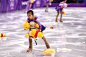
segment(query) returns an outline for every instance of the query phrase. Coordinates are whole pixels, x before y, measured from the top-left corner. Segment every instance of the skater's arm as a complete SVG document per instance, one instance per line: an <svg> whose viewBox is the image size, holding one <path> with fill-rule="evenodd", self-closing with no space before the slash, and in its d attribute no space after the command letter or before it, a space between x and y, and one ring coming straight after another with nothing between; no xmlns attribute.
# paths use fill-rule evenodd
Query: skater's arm
<svg viewBox="0 0 86 57"><path fill-rule="evenodd" d="M38 29L39 29L43 28L41 27L41 23L37 20L35 21L38 23L39 27Z"/></svg>

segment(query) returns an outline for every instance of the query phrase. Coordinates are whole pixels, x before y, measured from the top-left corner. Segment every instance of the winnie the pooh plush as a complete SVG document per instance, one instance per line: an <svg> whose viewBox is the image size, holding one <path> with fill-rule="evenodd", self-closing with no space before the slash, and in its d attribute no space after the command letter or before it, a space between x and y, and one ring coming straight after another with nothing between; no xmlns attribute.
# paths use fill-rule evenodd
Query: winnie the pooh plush
<svg viewBox="0 0 86 57"><path fill-rule="evenodd" d="M30 24L31 28L36 27L34 28L39 28L39 27L38 23L36 23L33 21L31 21Z"/></svg>
<svg viewBox="0 0 86 57"><path fill-rule="evenodd" d="M40 27L39 26L37 23L36 23L32 21L33 22L28 23L28 22L23 23L23 28L26 30L31 29L33 30L28 33L30 34L26 34L25 37L28 38L29 38L29 35L33 37L35 40L37 37L42 38L43 37L43 33L39 31L42 31L40 30L35 29Z"/></svg>
<svg viewBox="0 0 86 57"><path fill-rule="evenodd" d="M37 37L42 38L43 37L43 33L41 32L40 31L40 30L33 29L33 30L29 32L29 35L33 37L34 37L35 40Z"/></svg>
<svg viewBox="0 0 86 57"><path fill-rule="evenodd" d="M24 30L28 30L30 27L31 29L30 24L31 23L26 22L22 24L24 25L23 26Z"/></svg>
<svg viewBox="0 0 86 57"><path fill-rule="evenodd" d="M31 28L32 27L40 28L39 27L39 25L37 23L33 22L27 23L29 22L25 22L24 24L23 22L23 26L24 30L27 30Z"/></svg>

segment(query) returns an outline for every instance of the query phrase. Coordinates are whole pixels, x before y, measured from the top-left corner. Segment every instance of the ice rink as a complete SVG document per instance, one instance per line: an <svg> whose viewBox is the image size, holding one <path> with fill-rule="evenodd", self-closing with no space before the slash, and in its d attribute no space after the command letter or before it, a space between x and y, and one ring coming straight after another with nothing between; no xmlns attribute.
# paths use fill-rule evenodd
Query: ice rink
<svg viewBox="0 0 86 57"><path fill-rule="evenodd" d="M55 49L56 52L54 56L45 56L43 53L43 52L46 48L45 44L42 39L38 38L37 41L38 45L35 44L34 39L33 42L33 51L28 53L26 52L28 48L29 44L28 40L29 39L25 38L25 34L29 33L28 32L28 29L26 32L23 28L22 23L26 22L27 18L27 16L25 12L23 11L25 10L11 12L7 13L0 14L0 33L3 32L1 33L6 33L6 37L4 37L0 38L0 57L86 57L86 8L80 7L69 7L64 9L64 10L66 13L66 15L63 15L63 23L59 22L55 22L57 11L56 13L54 6L53 8L49 8L49 12L47 13L45 12L45 8L41 8L33 9L35 16L37 16L39 21L45 26L46 26L46 30L44 32L44 36L45 36L47 40L50 45L51 48ZM50 26L53 26L53 29L50 29ZM60 19L60 15L58 19L58 20Z"/></svg>

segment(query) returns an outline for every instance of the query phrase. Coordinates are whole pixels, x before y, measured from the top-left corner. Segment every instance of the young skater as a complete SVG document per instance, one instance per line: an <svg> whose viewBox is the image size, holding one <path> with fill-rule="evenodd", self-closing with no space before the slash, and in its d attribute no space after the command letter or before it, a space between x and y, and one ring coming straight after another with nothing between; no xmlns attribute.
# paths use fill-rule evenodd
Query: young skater
<svg viewBox="0 0 86 57"><path fill-rule="evenodd" d="M31 10L30 9L27 13L28 19L27 20L29 24L31 21L37 22L35 23L38 23L39 27L38 29L41 30L42 33L45 29L45 27L41 24L40 23L37 19L37 17L35 17L33 11ZM32 39L29 38L29 47L27 51L28 52L32 51ZM45 43L45 44L47 48L47 49L51 47L50 46L47 41L45 37L43 36L42 38Z"/></svg>
<svg viewBox="0 0 86 57"><path fill-rule="evenodd" d="M61 14L60 21L60 22L64 22L62 21L62 17L63 11L62 13L63 8L65 8L67 6L66 1L68 0L62 0L64 1L60 2L59 6L58 6L55 8L57 12L56 20L54 21L58 22L58 20L59 12Z"/></svg>
<svg viewBox="0 0 86 57"><path fill-rule="evenodd" d="M46 7L45 12L48 12L48 5L51 5L51 2L54 0L45 0L46 2Z"/></svg>

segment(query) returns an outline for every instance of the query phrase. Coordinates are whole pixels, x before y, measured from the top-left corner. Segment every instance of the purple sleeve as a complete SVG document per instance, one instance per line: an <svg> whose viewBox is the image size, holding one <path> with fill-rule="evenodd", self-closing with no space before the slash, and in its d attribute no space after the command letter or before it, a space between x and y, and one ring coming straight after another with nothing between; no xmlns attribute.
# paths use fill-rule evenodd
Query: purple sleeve
<svg viewBox="0 0 86 57"><path fill-rule="evenodd" d="M37 20L35 21L38 23L39 27L40 30L42 28L41 23Z"/></svg>
<svg viewBox="0 0 86 57"><path fill-rule="evenodd" d="M28 18L27 21L28 22L29 22Z"/></svg>

